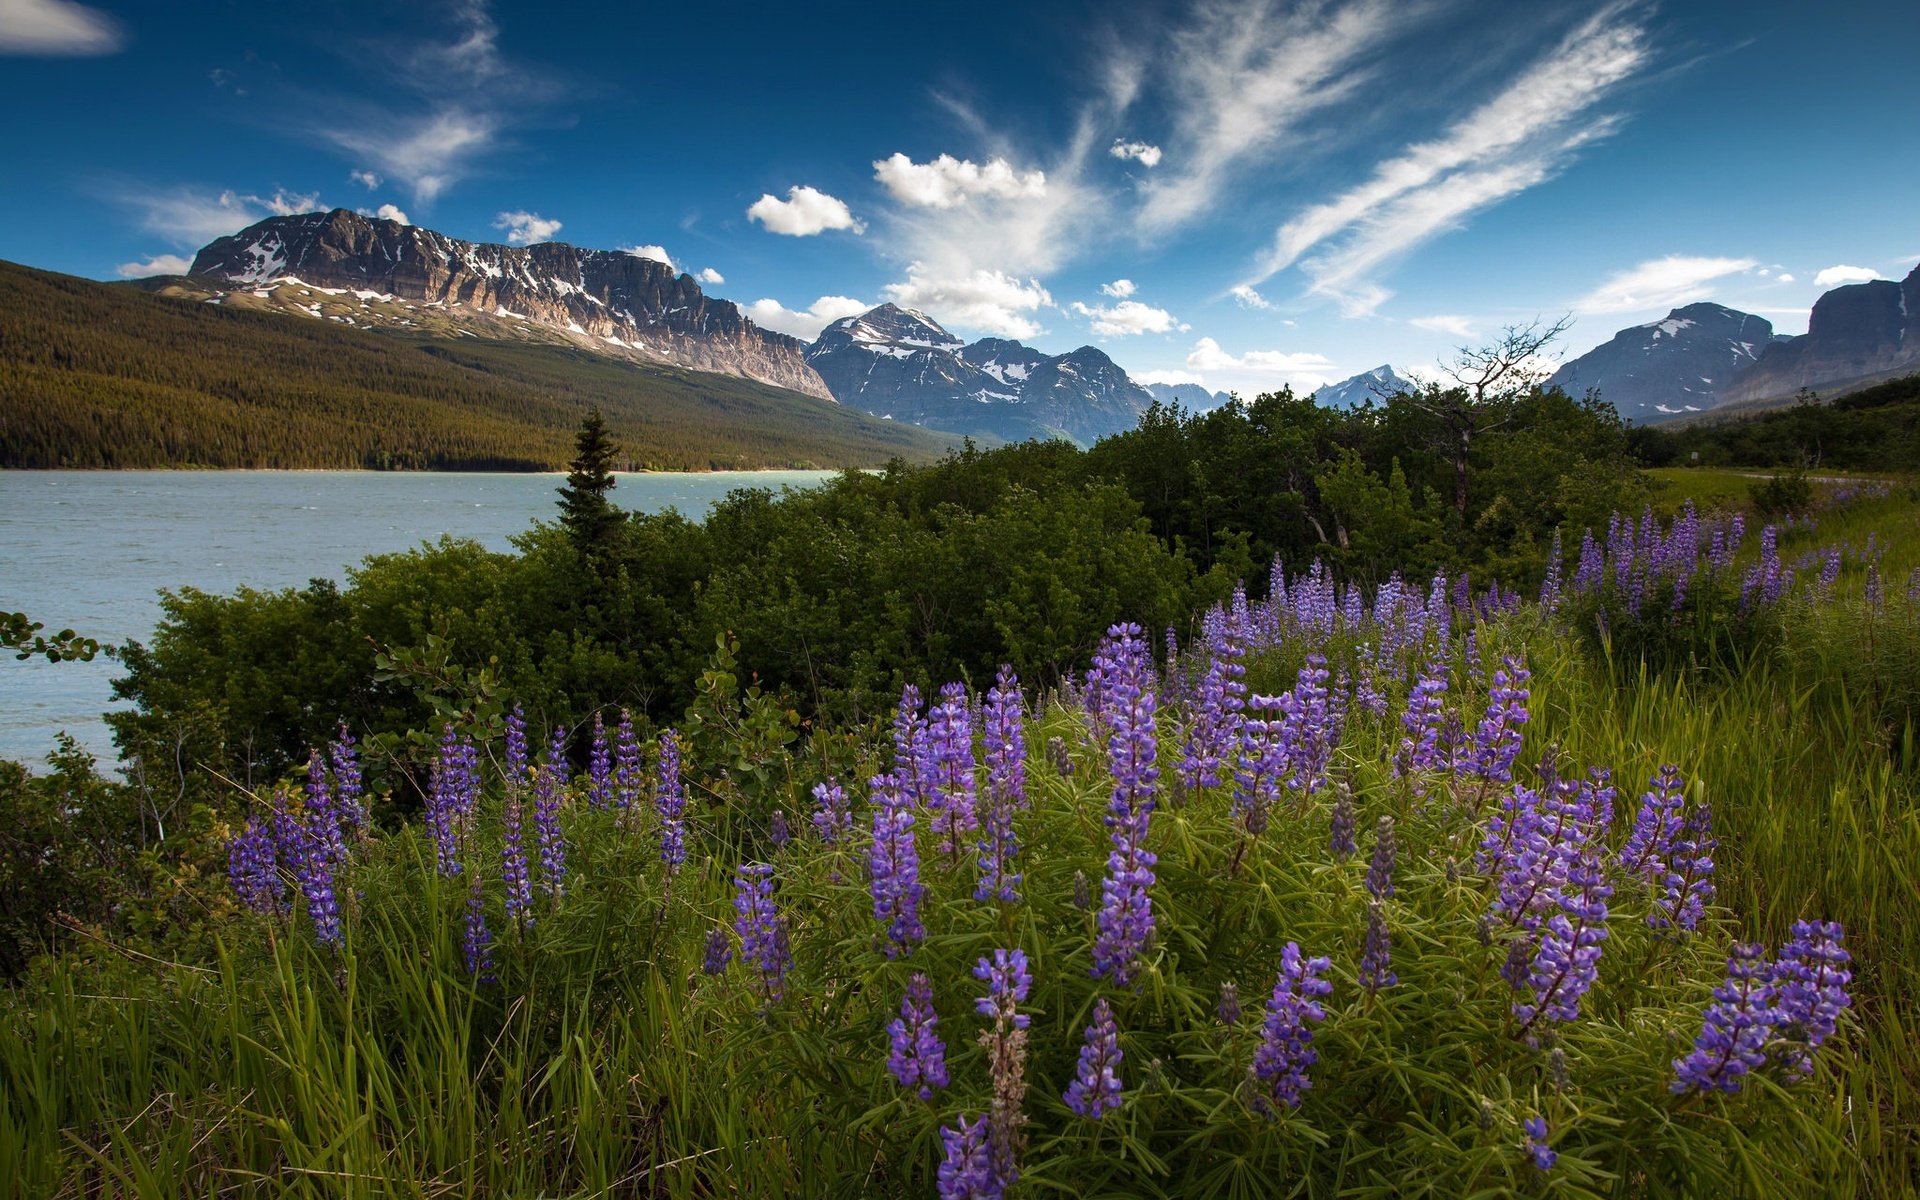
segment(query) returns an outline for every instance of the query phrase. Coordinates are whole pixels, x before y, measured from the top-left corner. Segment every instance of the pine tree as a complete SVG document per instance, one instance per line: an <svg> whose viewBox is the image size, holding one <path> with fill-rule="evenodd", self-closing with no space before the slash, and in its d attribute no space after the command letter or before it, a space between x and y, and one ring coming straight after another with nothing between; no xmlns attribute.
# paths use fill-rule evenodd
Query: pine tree
<svg viewBox="0 0 1920 1200"><path fill-rule="evenodd" d="M608 434L598 407L590 410L576 436L576 456L571 462L566 485L559 489L561 522L579 551L585 555L596 555L610 549L614 533L623 518L606 497L616 484L611 468L619 449Z"/></svg>

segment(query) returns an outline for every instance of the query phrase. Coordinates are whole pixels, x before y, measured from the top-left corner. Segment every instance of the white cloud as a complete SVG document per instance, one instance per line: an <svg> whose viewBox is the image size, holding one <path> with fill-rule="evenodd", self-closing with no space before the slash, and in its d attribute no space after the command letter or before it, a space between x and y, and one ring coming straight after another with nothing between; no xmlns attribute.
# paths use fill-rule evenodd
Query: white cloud
<svg viewBox="0 0 1920 1200"><path fill-rule="evenodd" d="M158 254L144 262L130 262L118 264L115 272L122 278L140 278L158 275L184 275L190 270L191 260L182 256L170 254Z"/></svg>
<svg viewBox="0 0 1920 1200"><path fill-rule="evenodd" d="M1101 286L1100 291L1105 295L1119 299L1125 299L1133 295L1137 289L1136 284L1129 279L1121 278Z"/></svg>
<svg viewBox="0 0 1920 1200"><path fill-rule="evenodd" d="M695 277L702 283L708 285L722 285L726 282L723 274L711 267L704 267Z"/></svg>
<svg viewBox="0 0 1920 1200"><path fill-rule="evenodd" d="M662 246L654 244L623 246L622 252L641 258L656 262L678 271L678 266Z"/></svg>
<svg viewBox="0 0 1920 1200"><path fill-rule="evenodd" d="M1433 315L1409 319L1409 323L1419 329L1447 334L1457 338L1468 339L1477 336L1475 328L1470 318L1456 315Z"/></svg>
<svg viewBox="0 0 1920 1200"><path fill-rule="evenodd" d="M749 219L760 223L771 232L796 237L812 236L828 230L848 229L857 235L864 231L865 225L854 218L846 204L832 196L805 185L789 187L788 197L785 201L766 193L746 210Z"/></svg>
<svg viewBox="0 0 1920 1200"><path fill-rule="evenodd" d="M915 163L905 154L897 152L886 159L873 162L875 180L883 184L894 199L908 205L944 209L957 207L976 197L1015 199L1045 195L1046 188L1045 171L1018 172L1003 158L990 159L984 166L943 154L925 164Z"/></svg>
<svg viewBox="0 0 1920 1200"><path fill-rule="evenodd" d="M392 203L384 203L375 210L374 215L379 218L393 221L405 225L412 225L411 220L405 212Z"/></svg>
<svg viewBox="0 0 1920 1200"><path fill-rule="evenodd" d="M490 113L460 108L451 108L414 118L395 117L324 132L326 137L341 147L374 160L390 174L407 182L416 200L429 204L466 173L472 160L491 147L502 128L499 119Z"/></svg>
<svg viewBox="0 0 1920 1200"><path fill-rule="evenodd" d="M1145 231L1158 232L1184 223L1221 199L1230 173L1246 159L1268 159L1306 119L1351 95L1367 79L1363 65L1374 50L1406 25L1408 7L1385 0L1360 0L1345 4L1280 4L1272 0L1210 0L1200 5L1194 23L1173 33L1165 75L1172 83L1173 116L1182 155L1167 173L1158 173L1143 187L1147 203L1138 218Z"/></svg>
<svg viewBox="0 0 1920 1200"><path fill-rule="evenodd" d="M1594 290L1574 301L1571 307L1575 313L1590 314L1618 313L1671 308L1711 296L1714 282L1726 276L1750 270L1758 264L1754 259L1687 256L1669 256L1614 273Z"/></svg>
<svg viewBox="0 0 1920 1200"><path fill-rule="evenodd" d="M1186 358L1187 367L1192 371L1236 370L1286 375L1323 372L1332 369L1332 361L1317 353L1252 350L1240 356L1229 355L1212 337L1201 337Z"/></svg>
<svg viewBox="0 0 1920 1200"><path fill-rule="evenodd" d="M377 189L383 181L379 174L371 170L355 169L350 172L349 178L350 182L361 184L370 191Z"/></svg>
<svg viewBox="0 0 1920 1200"><path fill-rule="evenodd" d="M1490 100L1452 124L1439 139L1413 145L1376 166L1369 180L1330 200L1305 209L1283 224L1250 282L1258 282L1298 262L1309 278L1311 292L1336 299L1350 316L1370 313L1389 293L1369 277L1381 267L1433 237L1455 228L1473 213L1553 178L1580 148L1610 133L1618 119L1592 110L1653 60L1647 33L1622 4L1612 4L1579 26Z"/></svg>
<svg viewBox="0 0 1920 1200"><path fill-rule="evenodd" d="M766 329L811 341L817 338L825 327L835 321L860 314L873 307L865 302L842 296L821 296L805 311L792 310L769 298L762 298L745 307L746 315L755 323Z"/></svg>
<svg viewBox="0 0 1920 1200"><path fill-rule="evenodd" d="M1116 139L1108 151L1111 156L1118 159L1139 161L1144 167L1151 168L1155 166L1161 161L1162 151L1159 146L1137 141L1129 141L1122 139Z"/></svg>
<svg viewBox="0 0 1920 1200"><path fill-rule="evenodd" d="M1014 338L1032 337L1043 330L1030 314L1054 304L1051 296L1036 278L1021 279L998 270L977 269L962 275L947 275L931 271L926 264L915 262L909 265L907 282L888 285L883 291L893 303L931 313L944 324Z"/></svg>
<svg viewBox="0 0 1920 1200"><path fill-rule="evenodd" d="M114 199L140 212L140 226L179 245L197 247L271 216L308 212L322 207L316 193L291 193L281 188L266 196L227 190L212 194L190 187L178 187L147 192L123 191Z"/></svg>
<svg viewBox="0 0 1920 1200"><path fill-rule="evenodd" d="M1163 384L1170 385L1192 384L1205 387L1205 381L1200 375L1191 371L1177 370L1154 370L1136 373L1130 372L1130 377L1136 382L1143 385Z"/></svg>
<svg viewBox="0 0 1920 1200"><path fill-rule="evenodd" d="M524 211L502 212L497 215L492 227L505 231L507 242L516 245L529 245L548 241L564 226L561 221L543 218L535 213Z"/></svg>
<svg viewBox="0 0 1920 1200"><path fill-rule="evenodd" d="M1815 285L1822 288L1829 288L1871 281L1880 277L1873 269L1844 265L1834 265L1821 270L1813 277Z"/></svg>
<svg viewBox="0 0 1920 1200"><path fill-rule="evenodd" d="M1796 277L1792 274L1783 272L1777 276L1777 281L1781 283L1791 283L1796 281Z"/></svg>
<svg viewBox="0 0 1920 1200"><path fill-rule="evenodd" d="M99 56L117 52L125 46L124 32L115 20L95 9L67 0L0 0L0 54L44 56Z"/></svg>
<svg viewBox="0 0 1920 1200"><path fill-rule="evenodd" d="M1150 333L1168 333L1176 327L1177 322L1170 313L1134 300L1124 300L1112 306L1091 306L1078 302L1071 304L1071 312L1090 318L1093 332L1102 336L1129 336Z"/></svg>
<svg viewBox="0 0 1920 1200"><path fill-rule="evenodd" d="M1273 306L1264 296L1251 285L1243 283L1230 288L1230 293L1242 307L1253 309L1269 309Z"/></svg>

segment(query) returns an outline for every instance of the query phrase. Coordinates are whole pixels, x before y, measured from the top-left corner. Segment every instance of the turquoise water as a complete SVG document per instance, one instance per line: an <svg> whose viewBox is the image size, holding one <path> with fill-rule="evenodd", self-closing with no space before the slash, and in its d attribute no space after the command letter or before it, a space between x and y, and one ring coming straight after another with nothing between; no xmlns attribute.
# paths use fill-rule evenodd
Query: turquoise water
<svg viewBox="0 0 1920 1200"><path fill-rule="evenodd" d="M120 472L0 472L0 611L24 611L51 630L69 627L104 644L149 638L159 614L157 590L187 585L222 593L243 585L266 589L303 585L314 576L344 581L344 569L370 554L402 550L448 535L472 538L493 549L509 549L509 537L554 516L558 475L241 471L219 472L124 471ZM52 747L56 731L66 730L106 761L116 757L99 714L111 706L110 685L119 667L103 656L91 663L22 662L0 654L0 757L37 763ZM620 475L612 498L625 509L653 512L672 508L703 519L712 504L738 487L810 487L831 474L814 471Z"/></svg>

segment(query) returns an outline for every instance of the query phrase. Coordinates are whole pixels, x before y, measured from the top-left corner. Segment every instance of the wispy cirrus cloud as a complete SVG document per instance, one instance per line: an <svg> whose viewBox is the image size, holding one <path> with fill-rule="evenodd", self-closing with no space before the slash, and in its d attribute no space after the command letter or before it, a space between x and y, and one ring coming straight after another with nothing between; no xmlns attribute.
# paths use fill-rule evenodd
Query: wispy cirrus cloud
<svg viewBox="0 0 1920 1200"><path fill-rule="evenodd" d="M1756 259L1695 256L1666 256L1614 273L1593 290L1575 300L1570 307L1578 314L1605 314L1670 308L1711 297L1718 280L1756 268Z"/></svg>
<svg viewBox="0 0 1920 1200"><path fill-rule="evenodd" d="M1233 171L1251 157L1273 151L1309 119L1350 98L1367 81L1369 59L1406 26L1407 8L1384 0L1358 0L1334 4L1264 0L1208 0L1197 8L1191 22L1171 35L1170 52L1162 66L1177 137L1170 142L1176 149L1144 187L1138 222L1149 233L1162 232L1188 222L1221 200Z"/></svg>
<svg viewBox="0 0 1920 1200"><path fill-rule="evenodd" d="M0 0L0 55L56 57L102 56L119 52L126 45L125 33L117 21L99 10L68 0Z"/></svg>
<svg viewBox="0 0 1920 1200"><path fill-rule="evenodd" d="M1368 180L1331 199L1308 207L1284 223L1247 283L1258 283L1297 263L1309 280L1309 292L1336 300L1350 316L1371 313L1390 293L1375 277L1382 268L1430 238L1456 228L1473 214L1553 178L1585 146L1613 131L1619 117L1595 110L1655 60L1642 8L1632 3L1614 3L1584 21L1489 100L1450 125L1439 138L1414 145L1377 164Z"/></svg>
<svg viewBox="0 0 1920 1200"><path fill-rule="evenodd" d="M135 212L141 228L181 247L198 247L217 238L225 236L265 218L314 211L322 206L318 194L277 189L266 196L229 189L216 192L191 186L152 188L127 185L113 189L109 198Z"/></svg>

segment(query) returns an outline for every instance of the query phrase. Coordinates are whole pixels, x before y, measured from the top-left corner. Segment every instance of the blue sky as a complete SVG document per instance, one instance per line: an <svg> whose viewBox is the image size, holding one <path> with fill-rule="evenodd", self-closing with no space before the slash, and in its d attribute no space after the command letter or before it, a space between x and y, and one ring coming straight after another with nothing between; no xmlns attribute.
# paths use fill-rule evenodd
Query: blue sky
<svg viewBox="0 0 1920 1200"><path fill-rule="evenodd" d="M964 336L1014 335L1051 353L1096 343L1136 376L1254 392L1342 378L1386 361L1415 372L1506 324L1573 313L1569 355L1681 303L1713 298L1801 333L1813 298L1835 283L1904 275L1920 257L1920 127L1907 74L1920 46L1920 6L1909 0L1845 3L1506 3L1424 0L706 5L543 3L73 3L68 0L0 0L0 258L97 278L176 268L199 244L272 213L338 205L390 213L470 240L557 240L664 255L773 327L807 337L826 320L889 299L924 309Z"/></svg>

